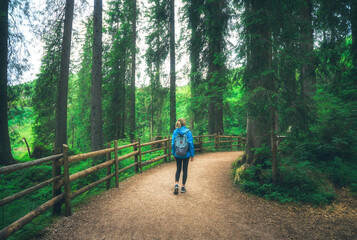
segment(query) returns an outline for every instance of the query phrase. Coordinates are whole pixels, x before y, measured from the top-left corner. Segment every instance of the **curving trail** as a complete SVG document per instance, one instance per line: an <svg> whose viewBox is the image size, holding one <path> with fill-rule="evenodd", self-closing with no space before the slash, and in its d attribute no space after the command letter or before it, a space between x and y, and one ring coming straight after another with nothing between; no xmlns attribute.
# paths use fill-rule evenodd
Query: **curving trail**
<svg viewBox="0 0 357 240"><path fill-rule="evenodd" d="M174 177L176 166L175 162L162 165L130 178L120 184L119 190L114 188L100 195L93 198L70 217L60 219L36 239L266 239L357 239L357 217L356 206L347 206L348 214L340 215L338 209L338 204L332 210L326 209L316 209L306 206L302 207L282 205L242 193L232 185L231 172L231 163L240 156L243 152L223 152L203 154L195 157L195 161L189 163L187 186L187 193L177 195L173 195Z"/></svg>

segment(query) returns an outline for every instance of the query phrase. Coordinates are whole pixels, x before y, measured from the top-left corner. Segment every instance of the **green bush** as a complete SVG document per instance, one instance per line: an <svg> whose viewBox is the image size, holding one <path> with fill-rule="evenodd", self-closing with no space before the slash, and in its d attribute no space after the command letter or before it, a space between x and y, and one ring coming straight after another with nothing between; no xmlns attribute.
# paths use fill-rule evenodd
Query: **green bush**
<svg viewBox="0 0 357 240"><path fill-rule="evenodd" d="M274 200L282 203L289 202L295 202L308 203L314 205L325 205L331 203L335 198L334 190L322 173L315 168L310 166L309 162L293 163L295 162L284 160L286 161L279 161L282 163L279 168L280 174L279 183L276 185L272 184L271 179L272 173L270 168L263 165L252 166L241 174L241 179L239 183L241 189L248 192L265 198L270 200Z"/></svg>

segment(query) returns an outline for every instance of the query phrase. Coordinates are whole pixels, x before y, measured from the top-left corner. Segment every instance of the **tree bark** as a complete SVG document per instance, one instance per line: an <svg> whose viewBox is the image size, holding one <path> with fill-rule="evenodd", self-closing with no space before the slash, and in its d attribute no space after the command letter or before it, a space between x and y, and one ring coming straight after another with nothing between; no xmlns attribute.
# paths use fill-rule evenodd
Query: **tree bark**
<svg viewBox="0 0 357 240"><path fill-rule="evenodd" d="M67 143L67 106L68 92L69 70L71 45L72 28L74 5L74 0L66 0L65 12L64 29L61 53L60 80L59 78L58 88L56 108L56 112L55 149L61 149L62 145Z"/></svg>
<svg viewBox="0 0 357 240"><path fill-rule="evenodd" d="M91 97L91 144L92 152L103 148L103 143L102 120L102 0L95 0L94 3L93 26L93 57L92 74Z"/></svg>
<svg viewBox="0 0 357 240"><path fill-rule="evenodd" d="M170 131L172 134L175 129L176 115L176 83L175 62L175 2L174 0L170 0Z"/></svg>
<svg viewBox="0 0 357 240"><path fill-rule="evenodd" d="M353 69L354 75L353 73L355 80L354 82L356 86L357 84L357 2L356 0L352 0L351 3L351 21L352 39L352 43L351 50L353 62L354 71Z"/></svg>
<svg viewBox="0 0 357 240"><path fill-rule="evenodd" d="M214 1L207 3L208 12L207 15L210 23L208 27L208 71L207 75L208 89L207 93L208 95L208 130L209 134L216 134L218 133L223 134L224 130L223 125L223 98L222 96L224 84L225 84L223 79L224 63L222 59L218 59L217 55L221 55L223 52L224 36L224 32L226 28L227 23L225 14L223 10L224 6L224 2L217 1Z"/></svg>
<svg viewBox="0 0 357 240"><path fill-rule="evenodd" d="M131 101L130 114L130 137L131 141L133 141L135 137L136 126L135 111L135 101L136 103L135 94L135 85L136 55L136 21L137 13L136 0L134 0L133 5L133 10L132 31L132 64L131 85L131 89L130 93L131 97L130 96Z"/></svg>
<svg viewBox="0 0 357 240"><path fill-rule="evenodd" d="M245 154L247 163L252 164L258 164L262 159L256 154L254 149L260 148L264 146L269 147L271 146L270 136L271 126L270 121L271 123L270 111L266 111L260 108L254 110L253 108L258 101L261 104L269 104L269 97L272 93L274 89L274 80L272 74L263 74L267 71L270 71L272 67L272 52L270 27L268 19L269 5L269 0L261 1L251 1L250 8L253 13L247 21L250 23L248 30L248 34L250 35L249 54L249 60L247 63L247 69L245 75L245 84L247 93L249 97L248 101L247 134L247 142ZM256 92L255 89L260 89L265 90Z"/></svg>
<svg viewBox="0 0 357 240"><path fill-rule="evenodd" d="M302 26L301 28L302 32L301 36L302 40L301 49L302 50L303 62L301 69L301 74L303 95L305 100L311 102L313 96L316 91L315 85L316 79L312 52L313 54L313 47L314 41L313 37L312 14L312 0L305 0L303 6L300 11L300 13L302 20Z"/></svg>
<svg viewBox="0 0 357 240"><path fill-rule="evenodd" d="M15 163L11 152L11 148L9 135L8 124L7 94L7 86L8 76L7 72L8 60L8 7L9 1L5 0L0 2L0 49L0 103L0 165L9 165Z"/></svg>

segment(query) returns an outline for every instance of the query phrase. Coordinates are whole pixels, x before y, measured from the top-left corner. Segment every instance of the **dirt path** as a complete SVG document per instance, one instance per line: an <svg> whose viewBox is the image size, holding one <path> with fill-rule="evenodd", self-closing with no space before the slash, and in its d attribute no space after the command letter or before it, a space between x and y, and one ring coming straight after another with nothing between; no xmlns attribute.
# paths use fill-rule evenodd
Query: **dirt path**
<svg viewBox="0 0 357 240"><path fill-rule="evenodd" d="M177 196L173 194L175 163L165 164L135 176L120 184L119 190L114 188L92 199L69 218L62 218L49 228L40 239L266 239L357 239L357 217L356 206L335 205L326 209L316 209L309 207L300 207L288 206L266 201L257 197L244 194L232 185L231 172L231 164L242 152L223 152L198 155L194 162L189 163L187 186L187 192Z"/></svg>

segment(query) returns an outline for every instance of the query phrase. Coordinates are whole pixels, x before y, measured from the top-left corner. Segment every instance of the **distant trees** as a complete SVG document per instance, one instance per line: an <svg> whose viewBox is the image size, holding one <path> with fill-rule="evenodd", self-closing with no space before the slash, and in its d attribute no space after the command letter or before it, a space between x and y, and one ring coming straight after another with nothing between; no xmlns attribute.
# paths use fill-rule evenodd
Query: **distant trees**
<svg viewBox="0 0 357 240"><path fill-rule="evenodd" d="M86 31L83 37L82 46L82 51L80 51L81 59L79 70L76 78L74 78L74 89L73 103L70 109L71 120L72 128L76 128L74 137L74 133L71 139L75 138L74 146L81 151L90 151L91 147L91 141L90 112L91 86L92 73L91 68L93 52L93 18L91 15L84 23Z"/></svg>
<svg viewBox="0 0 357 240"><path fill-rule="evenodd" d="M205 87L203 77L203 73L205 64L203 60L206 54L206 50L204 37L204 33L206 26L203 20L203 6L204 0L185 0L185 15L188 19L188 27L190 30L189 42L188 46L190 57L190 73L191 95L190 107L192 114L192 120L193 126L190 127L195 129L196 131L202 133L206 131L206 126L204 123L204 119L206 119L207 113L207 105L206 98L204 95L204 91Z"/></svg>
<svg viewBox="0 0 357 240"><path fill-rule="evenodd" d="M53 22L50 28L45 31L42 38L44 42L44 55L41 60L41 65L40 72L36 77L34 89L33 104L35 115L35 120L32 127L33 129L35 141L35 145L44 145L50 147L54 147L55 137L55 127L56 105L57 100L58 84L60 76L61 54L61 45L63 34L63 23L61 15L55 14L51 15L57 6L55 7L49 4L46 7L49 15L47 20Z"/></svg>
<svg viewBox="0 0 357 240"><path fill-rule="evenodd" d="M148 30L148 35L146 39L148 46L145 56L147 65L147 71L150 81L150 91L151 99L149 109L150 123L149 121L150 129L150 136L161 135L163 120L163 103L168 91L162 86L163 76L162 66L168 55L169 49L169 38L170 34L169 29L169 18L170 14L169 9L169 1L157 0L149 0L150 6L147 11L148 21L147 32Z"/></svg>
<svg viewBox="0 0 357 240"><path fill-rule="evenodd" d="M207 62L208 68L206 80L207 84L206 95L208 99L208 133L213 134L218 133L222 134L224 132L223 121L223 94L225 90L226 82L225 60L226 61L224 50L225 46L225 40L224 38L227 32L227 24L229 16L228 13L228 1L216 0L206 2L204 7L206 30L205 34L208 42L207 46L208 50Z"/></svg>

